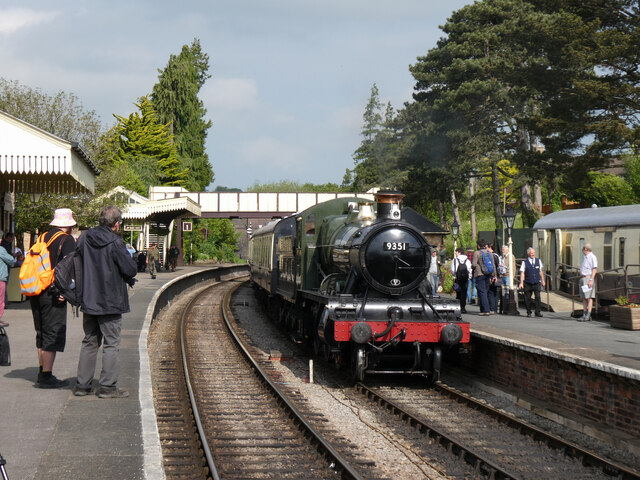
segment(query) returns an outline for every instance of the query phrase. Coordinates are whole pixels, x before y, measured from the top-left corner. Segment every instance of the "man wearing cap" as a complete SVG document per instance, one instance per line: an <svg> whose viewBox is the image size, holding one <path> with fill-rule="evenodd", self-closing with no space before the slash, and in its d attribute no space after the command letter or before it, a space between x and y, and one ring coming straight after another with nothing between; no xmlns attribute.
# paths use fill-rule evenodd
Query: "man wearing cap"
<svg viewBox="0 0 640 480"><path fill-rule="evenodd" d="M63 297L56 293L54 288L50 287L39 295L30 297L30 301L36 334L36 345L38 353L39 369L36 386L40 388L61 388L68 385L68 381L57 379L52 372L53 366L57 352L64 352L66 336L67 305ZM55 209L53 221L49 224L54 228L45 233L44 241L48 241L59 232L63 233L48 246L51 268L55 268L58 261L75 250L76 246L74 238L70 235L72 228L76 223L72 215L72 211L67 208Z"/></svg>
<svg viewBox="0 0 640 480"><path fill-rule="evenodd" d="M147 262L149 269L150 274L152 279L155 279L157 274L157 263L160 257L158 248L155 243L151 243L147 253Z"/></svg>

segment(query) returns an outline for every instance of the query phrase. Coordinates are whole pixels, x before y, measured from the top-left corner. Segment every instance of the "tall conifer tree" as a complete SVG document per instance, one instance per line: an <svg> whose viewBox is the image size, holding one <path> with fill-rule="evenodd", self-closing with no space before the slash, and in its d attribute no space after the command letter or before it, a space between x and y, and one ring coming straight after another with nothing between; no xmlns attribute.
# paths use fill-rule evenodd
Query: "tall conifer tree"
<svg viewBox="0 0 640 480"><path fill-rule="evenodd" d="M181 164L189 170L186 186L191 191L202 191L213 181L214 175L205 148L207 133L212 124L205 116L207 112L198 96L199 91L208 78L209 58L202 50L199 40L195 38L191 45L184 45L179 55L171 55L168 63L164 70L159 70L158 83L154 84L151 100L156 111L160 122L171 126Z"/></svg>

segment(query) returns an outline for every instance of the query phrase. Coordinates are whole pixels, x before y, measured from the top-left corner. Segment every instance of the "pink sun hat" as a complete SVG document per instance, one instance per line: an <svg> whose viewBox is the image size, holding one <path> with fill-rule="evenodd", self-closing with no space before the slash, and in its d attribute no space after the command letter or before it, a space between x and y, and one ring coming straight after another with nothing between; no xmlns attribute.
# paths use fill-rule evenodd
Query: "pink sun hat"
<svg viewBox="0 0 640 480"><path fill-rule="evenodd" d="M60 227L70 227L75 226L77 222L73 218L71 209L67 208L61 208L55 210L54 214L54 218L50 224L50 225Z"/></svg>

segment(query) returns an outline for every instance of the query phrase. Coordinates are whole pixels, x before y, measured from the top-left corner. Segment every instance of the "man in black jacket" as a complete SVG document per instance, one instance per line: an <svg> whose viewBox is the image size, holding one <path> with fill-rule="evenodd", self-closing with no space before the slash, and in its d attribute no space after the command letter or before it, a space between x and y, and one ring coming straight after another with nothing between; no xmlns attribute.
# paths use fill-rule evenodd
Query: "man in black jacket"
<svg viewBox="0 0 640 480"><path fill-rule="evenodd" d="M82 342L79 360L75 395L84 396L90 393L96 365L97 354L101 344L103 345L102 369L99 381L100 386L97 393L100 398L121 398L129 396L129 392L116 388L119 374L119 354L122 314L130 312L127 285L134 286L137 266L126 248L124 241L116 234L122 223L121 212L116 206L104 207L99 216L99 226L90 229L78 239L78 249L83 259L83 295L81 309L83 313L83 325L85 336Z"/></svg>

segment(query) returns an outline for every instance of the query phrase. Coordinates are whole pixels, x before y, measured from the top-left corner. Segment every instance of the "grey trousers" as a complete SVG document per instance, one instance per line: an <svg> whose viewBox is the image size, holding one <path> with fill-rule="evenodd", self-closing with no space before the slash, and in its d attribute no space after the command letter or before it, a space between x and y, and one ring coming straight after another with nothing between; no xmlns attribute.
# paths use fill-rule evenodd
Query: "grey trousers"
<svg viewBox="0 0 640 480"><path fill-rule="evenodd" d="M77 373L77 387L85 389L91 388L96 368L97 355L101 344L103 345L102 368L99 383L102 388L115 388L118 379L120 367L119 352L121 337L121 315L94 315L83 313L83 327L85 336L82 342Z"/></svg>

